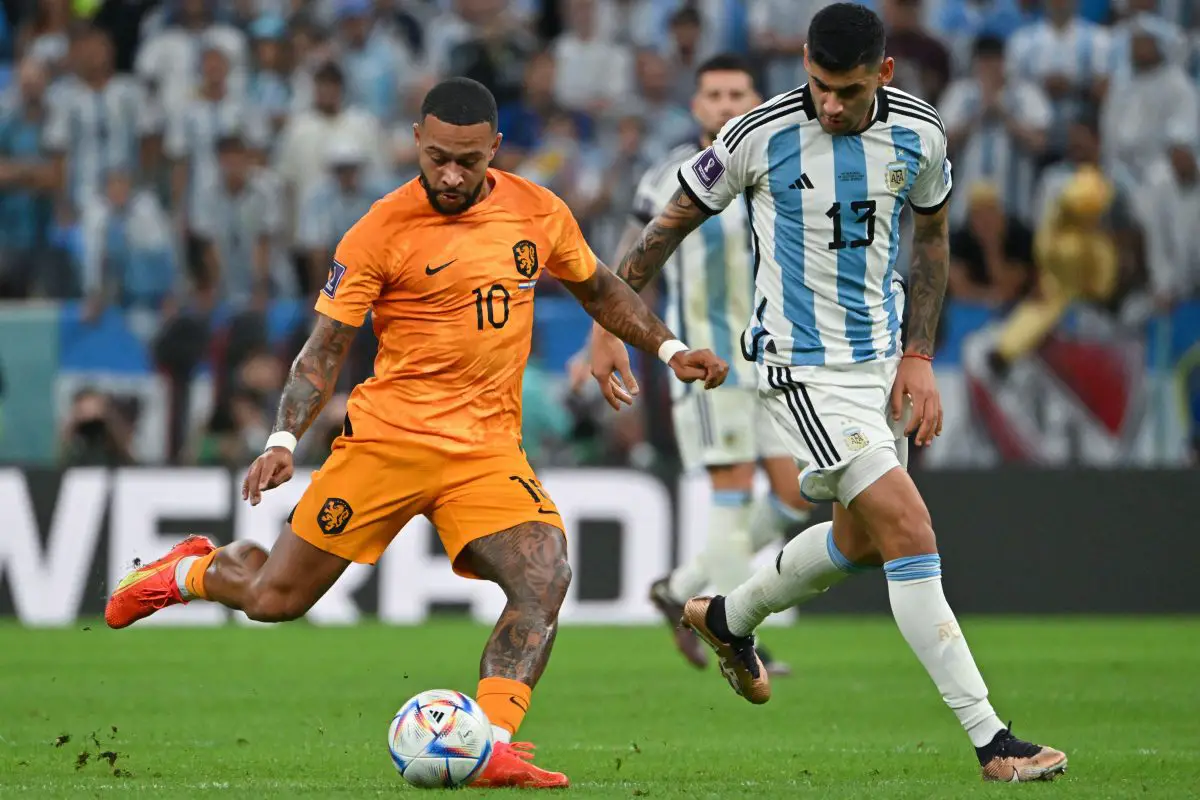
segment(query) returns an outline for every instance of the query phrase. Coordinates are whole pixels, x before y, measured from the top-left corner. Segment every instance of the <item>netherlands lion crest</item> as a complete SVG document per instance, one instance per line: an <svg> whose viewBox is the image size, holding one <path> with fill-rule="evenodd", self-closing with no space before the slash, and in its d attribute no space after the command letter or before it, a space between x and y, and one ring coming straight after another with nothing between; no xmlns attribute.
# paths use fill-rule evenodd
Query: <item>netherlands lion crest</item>
<svg viewBox="0 0 1200 800"><path fill-rule="evenodd" d="M319 511L317 519L318 525L325 535L332 536L343 533L353 514L353 510L347 501L340 498L332 497L327 499Z"/></svg>
<svg viewBox="0 0 1200 800"><path fill-rule="evenodd" d="M904 162L900 161L896 161L887 164L886 181L886 187L889 192L895 194L899 193L905 186L907 182L907 168Z"/></svg>
<svg viewBox="0 0 1200 800"><path fill-rule="evenodd" d="M538 270L538 257L535 243L529 240L522 240L513 245L513 251L516 269L519 274L526 278L532 278Z"/></svg>

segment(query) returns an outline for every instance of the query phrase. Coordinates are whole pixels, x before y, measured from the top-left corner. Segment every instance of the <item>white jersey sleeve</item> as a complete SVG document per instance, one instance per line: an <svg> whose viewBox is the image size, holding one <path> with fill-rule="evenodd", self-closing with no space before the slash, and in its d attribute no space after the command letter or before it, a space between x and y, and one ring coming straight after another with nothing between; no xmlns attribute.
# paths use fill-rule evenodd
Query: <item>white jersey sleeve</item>
<svg viewBox="0 0 1200 800"><path fill-rule="evenodd" d="M710 214L716 214L723 210L756 181L749 155L751 149L740 140L738 125L744 117L736 117L724 126L713 145L703 150L680 166L678 174L679 181L692 200Z"/></svg>
<svg viewBox="0 0 1200 800"><path fill-rule="evenodd" d="M922 137L922 156L919 162L919 171L913 183L909 196L909 202L915 212L923 214L933 214L942 208L949 199L953 187L952 168L947 152L947 141L945 135L939 128Z"/></svg>

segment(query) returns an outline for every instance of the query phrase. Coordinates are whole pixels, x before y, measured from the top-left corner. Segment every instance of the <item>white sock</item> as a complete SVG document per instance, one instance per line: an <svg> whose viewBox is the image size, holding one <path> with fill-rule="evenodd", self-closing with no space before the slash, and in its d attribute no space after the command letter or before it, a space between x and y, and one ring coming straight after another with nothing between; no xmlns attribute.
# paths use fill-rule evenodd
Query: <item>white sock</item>
<svg viewBox="0 0 1200 800"><path fill-rule="evenodd" d="M198 560L198 557L183 557L177 563L175 574L175 579L183 601L194 599L194 595L190 593L186 585L186 578L191 565Z"/></svg>
<svg viewBox="0 0 1200 800"><path fill-rule="evenodd" d="M673 598L680 603L700 594L711 584L716 586L718 592L727 591L740 583L750 572L753 551L750 547L747 524L750 509L748 492L733 490L720 490L713 493L709 514L709 525L705 546L702 551L675 569L670 575L668 589Z"/></svg>
<svg viewBox="0 0 1200 800"><path fill-rule="evenodd" d="M754 552L751 547L748 527L751 497L749 492L734 490L714 491L710 510L707 541L703 559L709 581L719 595L733 590L751 575Z"/></svg>
<svg viewBox="0 0 1200 800"><path fill-rule="evenodd" d="M772 492L767 495L759 497L753 504L748 525L752 549L756 552L771 544L778 544L786 532L794 526L806 522L810 515L809 511L794 508L786 504Z"/></svg>
<svg viewBox="0 0 1200 800"><path fill-rule="evenodd" d="M737 636L748 636L770 615L798 605L822 593L849 575L870 568L852 564L833 543L831 522L824 522L810 527L788 542L774 563L764 566L747 581L725 597L726 618L730 632Z"/></svg>
<svg viewBox="0 0 1200 800"><path fill-rule="evenodd" d="M668 581L668 591L672 599L680 603L684 603L692 597L700 595L708 585L709 581L704 562L705 553L702 551L674 569L670 574Z"/></svg>
<svg viewBox="0 0 1200 800"><path fill-rule="evenodd" d="M944 701L956 715L975 747L985 746L1004 727L987 700L987 689L953 613L944 596L939 555L931 554L895 559L884 564L893 616L902 634L938 688Z"/></svg>
<svg viewBox="0 0 1200 800"><path fill-rule="evenodd" d="M493 724L491 725L493 737L493 741L498 742L503 742L507 743L511 742L512 734L505 728Z"/></svg>

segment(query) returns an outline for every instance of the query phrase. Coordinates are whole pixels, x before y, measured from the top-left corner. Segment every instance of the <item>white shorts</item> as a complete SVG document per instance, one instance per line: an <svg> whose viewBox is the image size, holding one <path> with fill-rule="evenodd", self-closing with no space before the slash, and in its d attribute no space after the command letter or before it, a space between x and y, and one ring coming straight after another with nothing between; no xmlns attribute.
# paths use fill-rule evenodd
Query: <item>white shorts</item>
<svg viewBox="0 0 1200 800"><path fill-rule="evenodd" d="M895 358L837 367L781 367L759 364L760 386L773 420L791 454L801 465L801 492L812 502L837 501L847 506L857 495L896 466L907 468L908 442L902 431L911 411L907 407L901 420L893 421L888 405L900 359Z"/></svg>
<svg viewBox="0 0 1200 800"><path fill-rule="evenodd" d="M677 443L684 468L688 471L702 467L754 463L763 458L792 456L790 450L780 437L756 388L720 387L709 391L697 388L673 404L673 419Z"/></svg>

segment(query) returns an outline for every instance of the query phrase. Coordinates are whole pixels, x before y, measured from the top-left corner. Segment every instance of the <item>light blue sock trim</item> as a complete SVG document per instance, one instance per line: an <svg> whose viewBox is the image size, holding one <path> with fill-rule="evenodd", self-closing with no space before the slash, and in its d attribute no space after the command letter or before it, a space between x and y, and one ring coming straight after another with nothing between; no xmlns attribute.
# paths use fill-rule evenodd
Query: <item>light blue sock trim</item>
<svg viewBox="0 0 1200 800"><path fill-rule="evenodd" d="M921 555L894 559L884 564L884 570L888 580L902 582L922 580L938 577L942 574L941 568L940 555L936 554Z"/></svg>
<svg viewBox="0 0 1200 800"><path fill-rule="evenodd" d="M785 503L772 491L768 498L768 502L775 513L789 523L801 523L807 521L809 517L809 513L804 510L797 509Z"/></svg>
<svg viewBox="0 0 1200 800"><path fill-rule="evenodd" d="M832 529L831 523L826 538L827 551L830 559L834 564L838 570L850 574L858 574L879 568L872 565L857 564L847 559L835 544Z"/></svg>
<svg viewBox="0 0 1200 800"><path fill-rule="evenodd" d="M713 492L712 499L713 505L721 507L737 507L748 505L751 500L751 496L750 492L739 490L717 490Z"/></svg>

